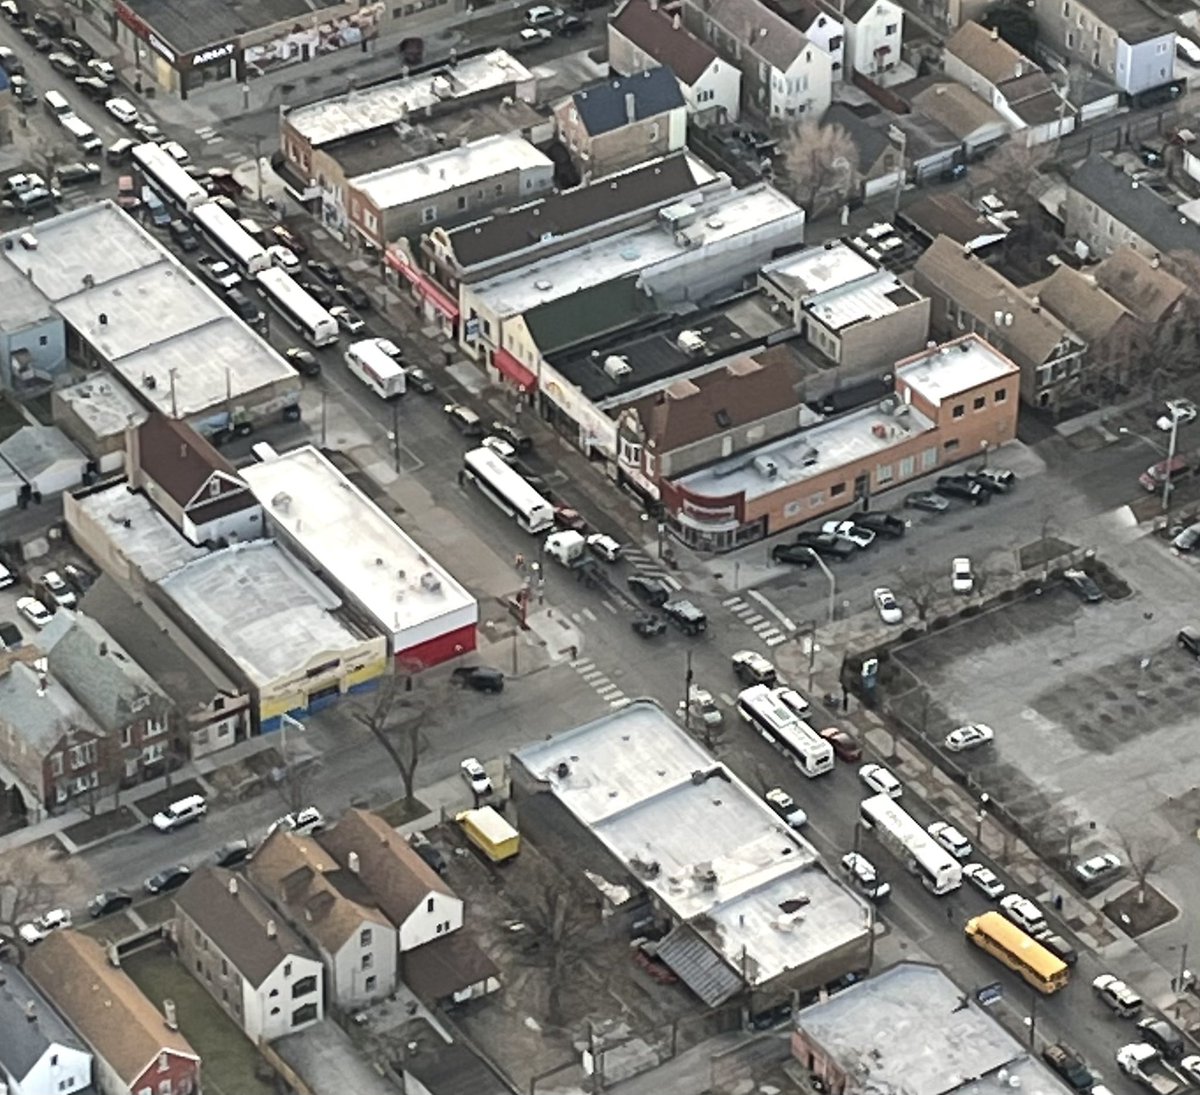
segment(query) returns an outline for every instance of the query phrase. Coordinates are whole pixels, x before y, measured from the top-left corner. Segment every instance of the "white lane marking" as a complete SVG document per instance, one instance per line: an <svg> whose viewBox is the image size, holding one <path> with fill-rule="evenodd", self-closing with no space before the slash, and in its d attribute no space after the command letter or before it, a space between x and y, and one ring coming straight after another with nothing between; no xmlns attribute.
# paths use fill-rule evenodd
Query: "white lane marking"
<svg viewBox="0 0 1200 1095"><path fill-rule="evenodd" d="M762 605L764 609L776 617L781 623L786 631L794 631L797 625L790 619L769 600L765 596L754 590L750 590L747 595L752 597Z"/></svg>

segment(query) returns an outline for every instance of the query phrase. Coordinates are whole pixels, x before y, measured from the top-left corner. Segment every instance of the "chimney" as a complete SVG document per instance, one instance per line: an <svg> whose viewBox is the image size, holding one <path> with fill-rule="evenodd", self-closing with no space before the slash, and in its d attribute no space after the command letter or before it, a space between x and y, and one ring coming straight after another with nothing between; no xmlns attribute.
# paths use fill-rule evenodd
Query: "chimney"
<svg viewBox="0 0 1200 1095"><path fill-rule="evenodd" d="M266 934L269 939L275 939L277 935L277 927L274 919L268 919L266 923Z"/></svg>
<svg viewBox="0 0 1200 1095"><path fill-rule="evenodd" d="M357 852L352 851L348 853L347 867L350 872L357 875L359 872L360 863L359 862L359 857Z"/></svg>
<svg viewBox="0 0 1200 1095"><path fill-rule="evenodd" d="M651 11L657 11L659 6L658 0L649 0L649 6Z"/></svg>
<svg viewBox="0 0 1200 1095"><path fill-rule="evenodd" d="M172 1031L177 1031L179 1028L177 1020L176 1004L172 999L167 998L163 1000L163 1009L165 1025Z"/></svg>
<svg viewBox="0 0 1200 1095"><path fill-rule="evenodd" d="M992 41L998 41L1000 36L999 37L999 32L997 27L993 27L990 32L990 36Z"/></svg>
<svg viewBox="0 0 1200 1095"><path fill-rule="evenodd" d="M235 877L230 877L228 884L228 892L232 897L236 898L238 894L238 879Z"/></svg>
<svg viewBox="0 0 1200 1095"><path fill-rule="evenodd" d="M626 92L625 97L625 107L627 122L632 125L636 120L636 96L631 92Z"/></svg>
<svg viewBox="0 0 1200 1095"><path fill-rule="evenodd" d="M107 656L108 652L107 642L102 641L99 646L99 655L102 657Z"/></svg>
<svg viewBox="0 0 1200 1095"><path fill-rule="evenodd" d="M1161 262L1161 254L1156 251L1151 260L1151 267L1154 269L1159 269Z"/></svg>
<svg viewBox="0 0 1200 1095"><path fill-rule="evenodd" d="M681 15L677 12L673 15L672 25L672 29L676 31L681 29Z"/></svg>
<svg viewBox="0 0 1200 1095"><path fill-rule="evenodd" d="M32 1023L36 1022L37 1016L36 1001L29 1000L25 1006L25 1016L28 1022Z"/></svg>

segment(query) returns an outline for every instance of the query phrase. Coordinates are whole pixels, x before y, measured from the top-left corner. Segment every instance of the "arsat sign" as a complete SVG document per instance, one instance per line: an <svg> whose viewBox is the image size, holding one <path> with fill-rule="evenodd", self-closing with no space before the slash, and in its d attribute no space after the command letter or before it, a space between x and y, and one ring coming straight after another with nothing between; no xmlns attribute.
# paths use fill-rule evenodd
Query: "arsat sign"
<svg viewBox="0 0 1200 1095"><path fill-rule="evenodd" d="M151 46L171 64L174 65L176 61L176 55L173 50L156 35L152 32L148 32L147 36L147 40Z"/></svg>
<svg viewBox="0 0 1200 1095"><path fill-rule="evenodd" d="M192 58L192 66L197 67L223 59L232 55L236 47L236 43L231 41L224 44L200 51L194 54Z"/></svg>

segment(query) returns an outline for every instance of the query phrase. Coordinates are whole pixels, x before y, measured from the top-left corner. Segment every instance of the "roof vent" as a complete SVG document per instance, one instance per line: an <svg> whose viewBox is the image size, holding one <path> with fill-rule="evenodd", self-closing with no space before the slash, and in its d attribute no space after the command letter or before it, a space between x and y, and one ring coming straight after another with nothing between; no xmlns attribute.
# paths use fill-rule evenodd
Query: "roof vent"
<svg viewBox="0 0 1200 1095"><path fill-rule="evenodd" d="M676 346L685 352L691 354L703 352L707 346L707 342L702 333L693 329L689 329L680 332L676 339Z"/></svg>
<svg viewBox="0 0 1200 1095"><path fill-rule="evenodd" d="M291 499L290 495L286 492L281 491L274 496L271 500L272 507L285 514L290 511Z"/></svg>
<svg viewBox="0 0 1200 1095"><path fill-rule="evenodd" d="M25 232L19 238L19 242L24 249L30 251L34 251L38 249L38 238L31 232Z"/></svg>
<svg viewBox="0 0 1200 1095"><path fill-rule="evenodd" d="M238 881L236 877L230 877L228 884L228 891L231 896L236 897L238 893Z"/></svg>
<svg viewBox="0 0 1200 1095"><path fill-rule="evenodd" d="M552 287L552 283L548 280L544 279L540 279L534 283L535 290L544 291L549 291Z"/></svg>
<svg viewBox="0 0 1200 1095"><path fill-rule="evenodd" d="M421 588L426 592L435 593L441 589L441 580L431 569L421 574L420 583Z"/></svg>
<svg viewBox="0 0 1200 1095"><path fill-rule="evenodd" d="M347 862L347 869L353 874L358 874L360 869L360 863L359 856L357 852L352 851L348 853Z"/></svg>
<svg viewBox="0 0 1200 1095"><path fill-rule="evenodd" d="M617 380L630 375L633 371L632 367L626 358L620 355L610 355L605 359L603 367L604 371L610 378Z"/></svg>
<svg viewBox="0 0 1200 1095"><path fill-rule="evenodd" d="M274 919L268 919L265 926L266 934L269 939L273 939L277 937L277 926Z"/></svg>
<svg viewBox="0 0 1200 1095"><path fill-rule="evenodd" d="M753 465L758 472L765 478L772 479L777 477L779 469L777 463L772 457L761 455L753 458Z"/></svg>
<svg viewBox="0 0 1200 1095"><path fill-rule="evenodd" d="M163 999L163 1008L165 1025L172 1030L178 1030L177 1012L175 1002L169 998Z"/></svg>

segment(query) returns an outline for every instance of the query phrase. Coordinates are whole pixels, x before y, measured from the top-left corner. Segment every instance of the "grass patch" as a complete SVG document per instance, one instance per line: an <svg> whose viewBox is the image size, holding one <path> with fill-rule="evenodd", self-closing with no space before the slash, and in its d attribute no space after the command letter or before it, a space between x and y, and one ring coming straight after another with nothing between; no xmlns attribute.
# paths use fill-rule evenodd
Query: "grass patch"
<svg viewBox="0 0 1200 1095"><path fill-rule="evenodd" d="M164 809L173 802L192 795L205 794L204 789L196 780L184 780L175 783L170 787L146 797L133 800L138 809L149 818L154 814Z"/></svg>
<svg viewBox="0 0 1200 1095"><path fill-rule="evenodd" d="M203 1086L210 1095L275 1095L274 1085L260 1078L258 1069L265 1063L253 1045L200 984L164 949L156 948L125 957L122 967L154 1004L161 1009L161 1001L168 998L175 1001L181 1031L203 1059Z"/></svg>
<svg viewBox="0 0 1200 1095"><path fill-rule="evenodd" d="M1144 904L1138 902L1140 887L1135 885L1103 906L1104 913L1127 934L1136 937L1171 921L1179 915L1179 909L1153 886L1147 883L1144 888Z"/></svg>
<svg viewBox="0 0 1200 1095"><path fill-rule="evenodd" d="M410 807L404 798L400 798L375 811L390 825L394 828L418 819L429 813L429 808L418 799L414 799Z"/></svg>
<svg viewBox="0 0 1200 1095"><path fill-rule="evenodd" d="M128 807L122 806L118 809L96 815L65 829L62 833L72 842L81 846L86 846L111 836L140 826L142 823Z"/></svg>

